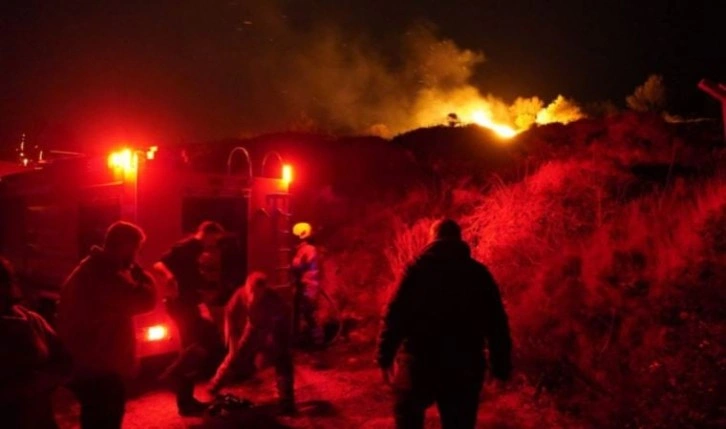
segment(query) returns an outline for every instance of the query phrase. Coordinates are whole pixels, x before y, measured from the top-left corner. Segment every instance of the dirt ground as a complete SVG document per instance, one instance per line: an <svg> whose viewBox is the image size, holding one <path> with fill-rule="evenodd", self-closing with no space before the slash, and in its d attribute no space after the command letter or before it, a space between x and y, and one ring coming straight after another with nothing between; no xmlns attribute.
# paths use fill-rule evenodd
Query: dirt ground
<svg viewBox="0 0 726 429"><path fill-rule="evenodd" d="M351 428L380 429L393 427L390 389L382 383L380 373L373 363L373 346L347 343L335 345L326 351L312 354L300 353L296 356L296 391L299 414L294 417L276 417L274 409L275 397L274 371L270 368L261 371L256 378L246 383L232 386L226 391L256 403L255 408L222 417L183 418L177 415L174 398L170 392L158 387L149 387L128 401L124 425L126 429L179 428L313 428L330 429ZM499 428L548 427L575 427L579 425L563 423L560 415L552 415L552 409L533 403L523 405L523 396L532 397L520 389L501 390L490 384L485 387L479 415L479 427ZM56 399L57 419L62 429L76 428L78 424L78 406L69 391L60 390ZM439 427L437 410L432 406L427 415L426 429ZM197 396L206 400L206 384L197 384Z"/></svg>

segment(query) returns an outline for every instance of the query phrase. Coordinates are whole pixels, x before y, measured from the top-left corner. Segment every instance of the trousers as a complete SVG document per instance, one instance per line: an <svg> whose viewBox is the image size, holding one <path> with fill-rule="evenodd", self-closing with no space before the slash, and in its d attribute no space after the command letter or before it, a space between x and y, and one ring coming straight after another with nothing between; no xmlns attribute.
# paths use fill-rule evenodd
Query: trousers
<svg viewBox="0 0 726 429"><path fill-rule="evenodd" d="M126 394L123 380L120 375L109 373L85 376L74 380L68 385L80 403L80 425L82 429L120 429L125 411Z"/></svg>
<svg viewBox="0 0 726 429"><path fill-rule="evenodd" d="M395 401L394 410L396 425L397 429L423 429L426 409L435 404L438 408L443 429L474 429L476 422L480 394L483 382L483 369L460 367L453 370L449 367L432 364L421 363L409 359L397 360L396 370L393 380Z"/></svg>
<svg viewBox="0 0 726 429"><path fill-rule="evenodd" d="M213 322L203 318L197 305L176 301L167 302L167 312L176 324L179 331L182 347L182 352L172 367L174 367L176 400L178 405L188 404L194 400L194 383L195 377L214 366L215 362L223 353L223 346L219 332Z"/></svg>

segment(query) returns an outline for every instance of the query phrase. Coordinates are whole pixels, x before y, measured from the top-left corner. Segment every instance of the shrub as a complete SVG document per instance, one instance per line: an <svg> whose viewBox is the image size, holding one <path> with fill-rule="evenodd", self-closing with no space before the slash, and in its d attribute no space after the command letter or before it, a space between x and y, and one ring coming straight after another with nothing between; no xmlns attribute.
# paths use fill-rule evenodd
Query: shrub
<svg viewBox="0 0 726 429"><path fill-rule="evenodd" d="M663 76L653 74L649 76L643 84L635 89L634 93L626 98L626 102L629 108L635 111L642 112L662 112L666 106L666 91Z"/></svg>

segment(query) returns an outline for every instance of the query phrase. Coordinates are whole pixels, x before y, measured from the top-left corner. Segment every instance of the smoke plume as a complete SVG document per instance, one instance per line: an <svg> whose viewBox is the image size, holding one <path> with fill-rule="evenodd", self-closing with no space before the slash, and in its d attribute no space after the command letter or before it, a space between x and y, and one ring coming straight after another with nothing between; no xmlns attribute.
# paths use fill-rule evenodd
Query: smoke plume
<svg viewBox="0 0 726 429"><path fill-rule="evenodd" d="M245 67L252 76L249 94L251 100L269 100L261 107L269 127L351 133L369 133L388 136L418 127L444 124L448 114L454 113L464 123L478 123L485 126L500 126L514 133L525 129L536 123L565 122L577 119L582 115L577 105L561 96L548 106L537 97L516 99L513 103L508 103L491 94L484 94L471 83L473 75L485 60L484 53L459 47L454 41L441 37L431 23L414 23L401 36L390 53L365 36L328 22L303 25L290 22L281 8L273 3L260 2L247 11L241 25L247 48Z"/></svg>

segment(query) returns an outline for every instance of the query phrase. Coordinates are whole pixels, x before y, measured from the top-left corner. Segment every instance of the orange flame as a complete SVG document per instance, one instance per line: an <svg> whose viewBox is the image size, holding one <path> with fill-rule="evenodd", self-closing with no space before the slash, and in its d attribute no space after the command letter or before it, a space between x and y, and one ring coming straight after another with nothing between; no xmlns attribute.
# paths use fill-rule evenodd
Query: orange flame
<svg viewBox="0 0 726 429"><path fill-rule="evenodd" d="M478 125L492 130L499 136L503 138L510 138L514 136L519 132L507 125L494 122L491 117L491 115L482 110L477 110L472 113L471 118L472 122Z"/></svg>
<svg viewBox="0 0 726 429"><path fill-rule="evenodd" d="M469 86L448 91L430 90L421 93L419 98L414 106L414 118L415 126L428 126L438 123L447 118L455 117L462 125L473 124L492 130L499 138L505 140L511 138L535 125L542 125L555 122L566 123L579 119L584 116L576 103L561 96L556 97L550 104L545 104L539 97L518 98L511 104L490 94L484 96L474 87Z"/></svg>

